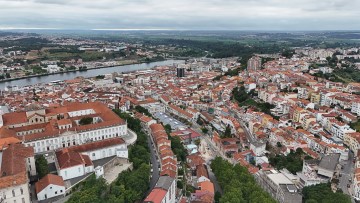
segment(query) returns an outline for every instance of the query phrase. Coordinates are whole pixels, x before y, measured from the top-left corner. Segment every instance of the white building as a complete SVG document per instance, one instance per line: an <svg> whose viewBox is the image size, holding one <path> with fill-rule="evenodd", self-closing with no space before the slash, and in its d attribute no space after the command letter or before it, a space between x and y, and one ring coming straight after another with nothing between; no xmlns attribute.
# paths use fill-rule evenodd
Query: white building
<svg viewBox="0 0 360 203"><path fill-rule="evenodd" d="M46 70L48 73L55 73L60 71L60 67L56 65L47 65L47 67L42 69Z"/></svg>
<svg viewBox="0 0 360 203"><path fill-rule="evenodd" d="M266 145L265 143L255 142L257 143L252 143L250 144L250 148L254 153L256 156L260 156L264 154L266 150L265 147L266 149Z"/></svg>
<svg viewBox="0 0 360 203"><path fill-rule="evenodd" d="M90 173L94 171L94 167L92 162L89 156L80 154L80 153L68 150L69 149L63 149L60 151L56 152L56 166L58 174L64 179L62 180L66 180L82 176L88 173Z"/></svg>
<svg viewBox="0 0 360 203"><path fill-rule="evenodd" d="M30 197L29 180L28 173L32 170L36 172L36 168L32 169L32 163L30 163L34 157L34 150L30 147L25 147L21 144L12 144L3 148L0 154L0 164L1 168L0 185L0 203L13 203L17 202L22 203L31 203Z"/></svg>
<svg viewBox="0 0 360 203"><path fill-rule="evenodd" d="M66 194L65 193L65 185L62 177L60 176L55 175L51 174L48 174L37 182L36 181L35 188L37 195L37 197L39 201L48 199L54 197L62 195Z"/></svg>
<svg viewBox="0 0 360 203"><path fill-rule="evenodd" d="M360 101L359 99L355 99L357 100L352 101L351 112L357 114L357 116L360 116Z"/></svg>
<svg viewBox="0 0 360 203"><path fill-rule="evenodd" d="M345 134L350 133L352 133L356 131L354 130L347 125L343 123L337 122L339 123L332 123L331 127L331 131L333 135L334 136L335 136L343 140L345 135Z"/></svg>
<svg viewBox="0 0 360 203"><path fill-rule="evenodd" d="M7 128L6 131L8 137L15 137L21 140L23 140L26 146L32 146L36 153L41 153L56 150L67 147L79 145L95 141L104 140L116 137L124 137L127 133L127 127L126 122L119 117L102 103L95 102L93 103L71 103L62 107L54 108L42 109L24 112L18 112L8 113L1 116L3 121L3 128ZM85 125L80 125L79 121L86 117L92 117L92 123Z"/></svg>
<svg viewBox="0 0 360 203"><path fill-rule="evenodd" d="M110 157L115 156L122 158L128 159L128 151L127 146L124 140L121 138L115 137L117 138L112 138L104 140L85 144L68 148L70 150L76 152L78 152L84 155L87 155L92 161L106 158Z"/></svg>

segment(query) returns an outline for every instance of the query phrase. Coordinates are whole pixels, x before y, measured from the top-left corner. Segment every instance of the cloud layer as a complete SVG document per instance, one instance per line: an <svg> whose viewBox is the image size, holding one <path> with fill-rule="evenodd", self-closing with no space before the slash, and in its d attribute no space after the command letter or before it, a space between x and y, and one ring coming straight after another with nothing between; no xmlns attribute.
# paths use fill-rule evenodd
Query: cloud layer
<svg viewBox="0 0 360 203"><path fill-rule="evenodd" d="M52 28L75 29L195 29L199 30L214 29L249 30L360 30L360 11L360 0L323 0L319 1L309 0L0 0L0 28Z"/></svg>

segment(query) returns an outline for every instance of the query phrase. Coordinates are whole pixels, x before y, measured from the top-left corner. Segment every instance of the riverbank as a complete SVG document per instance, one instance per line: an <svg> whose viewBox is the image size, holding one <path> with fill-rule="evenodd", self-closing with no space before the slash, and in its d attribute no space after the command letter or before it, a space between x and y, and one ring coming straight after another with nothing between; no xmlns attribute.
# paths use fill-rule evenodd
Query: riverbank
<svg viewBox="0 0 360 203"><path fill-rule="evenodd" d="M94 77L98 75L102 75L117 72L130 72L140 70L145 70L150 69L156 66L163 66L172 65L175 63L183 63L183 60L164 60L160 61L147 63L142 63L138 61L130 64L126 64L107 66L101 66L90 68L85 71L81 71L77 70L60 72L48 74L41 74L33 76L26 76L17 78L13 78L10 80L4 81L6 80L0 81L0 89L4 90L8 86L16 86L20 87L39 84L42 83L48 83L54 81L60 80L62 81L72 79L78 77L83 77L87 78Z"/></svg>
<svg viewBox="0 0 360 203"><path fill-rule="evenodd" d="M88 68L85 70L73 70L61 71L52 73L48 73L32 75L25 76L14 78L9 78L1 80L0 79L0 83L14 81L23 79L27 79L36 77L40 77L54 75L70 73L75 72L85 72L89 70L100 69L104 68L119 67L129 65L133 65L147 63L151 63L165 61L168 59L163 59L165 60L159 60L155 61L147 62L136 61L132 63L128 63L113 65L104 66L100 66L96 67Z"/></svg>

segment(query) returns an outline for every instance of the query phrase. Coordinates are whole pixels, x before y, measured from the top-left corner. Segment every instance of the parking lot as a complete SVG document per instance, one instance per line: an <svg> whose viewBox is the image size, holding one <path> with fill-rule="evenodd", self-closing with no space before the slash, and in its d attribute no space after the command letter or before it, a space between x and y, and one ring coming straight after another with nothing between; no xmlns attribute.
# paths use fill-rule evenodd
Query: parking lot
<svg viewBox="0 0 360 203"><path fill-rule="evenodd" d="M165 125L169 124L171 127L173 129L186 128L186 125L170 116L165 113L158 112L154 114L154 117L160 120L163 124L164 125Z"/></svg>

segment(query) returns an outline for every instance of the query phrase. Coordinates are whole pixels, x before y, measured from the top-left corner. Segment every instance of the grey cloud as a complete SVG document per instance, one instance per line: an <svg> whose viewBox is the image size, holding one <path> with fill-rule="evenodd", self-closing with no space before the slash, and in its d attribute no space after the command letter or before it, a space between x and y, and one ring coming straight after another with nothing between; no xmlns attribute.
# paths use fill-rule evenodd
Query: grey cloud
<svg viewBox="0 0 360 203"><path fill-rule="evenodd" d="M133 28L184 29L243 29L262 30L267 29L296 30L303 29L307 30L318 29L360 29L358 19L360 15L358 9L360 5L359 0L350 1L344 0L322 0L318 1L308 0L214 0L96 0L0 0L0 27L54 27L71 29L76 28L86 29L99 28Z"/></svg>

